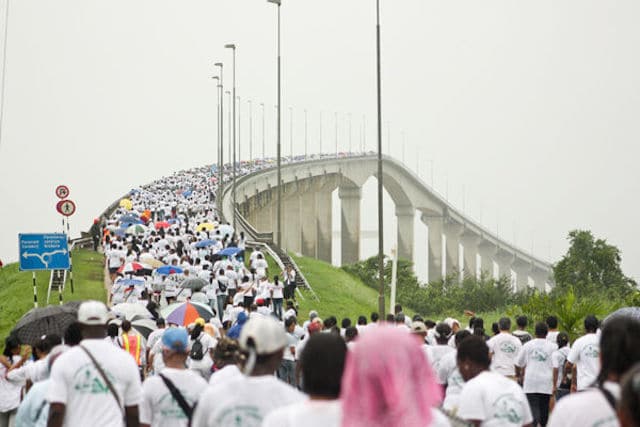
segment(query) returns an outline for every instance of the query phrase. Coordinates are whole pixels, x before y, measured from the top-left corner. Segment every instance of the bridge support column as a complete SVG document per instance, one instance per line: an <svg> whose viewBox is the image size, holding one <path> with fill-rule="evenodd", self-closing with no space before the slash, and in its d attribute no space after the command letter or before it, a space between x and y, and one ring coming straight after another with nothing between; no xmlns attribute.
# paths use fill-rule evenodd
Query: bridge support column
<svg viewBox="0 0 640 427"><path fill-rule="evenodd" d="M520 259L516 259L513 265L513 269L516 274L516 290L519 291L529 288L528 275L531 270L531 265L530 263Z"/></svg>
<svg viewBox="0 0 640 427"><path fill-rule="evenodd" d="M498 271L499 277L505 276L509 279L509 283L512 283L512 273L511 268L513 264L514 260L514 256L512 253L498 249L496 256L496 262L498 265Z"/></svg>
<svg viewBox="0 0 640 427"><path fill-rule="evenodd" d="M428 282L435 282L442 279L442 267L443 241L443 218L441 217L430 216L423 214L421 220L428 226Z"/></svg>
<svg viewBox="0 0 640 427"><path fill-rule="evenodd" d="M480 237L474 233L467 232L462 235L463 254L464 258L463 276L475 278L477 277L477 262L478 246L480 242Z"/></svg>
<svg viewBox="0 0 640 427"><path fill-rule="evenodd" d="M489 279L494 278L494 265L493 261L496 254L497 250L496 246L490 243L481 243L478 247L479 253L481 257L481 267L480 276L484 276Z"/></svg>
<svg viewBox="0 0 640 427"><path fill-rule="evenodd" d="M360 255L360 216L361 194L361 188L353 186L339 186L339 196L341 203L341 265L351 264L359 261Z"/></svg>
<svg viewBox="0 0 640 427"><path fill-rule="evenodd" d="M300 198L298 193L294 193L283 199L283 209L286 213L287 221L285 224L283 221L283 242L287 251L297 253L301 253L301 228L300 205Z"/></svg>
<svg viewBox="0 0 640 427"><path fill-rule="evenodd" d="M302 254L308 257L317 257L316 251L317 243L317 235L316 204L316 192L312 191L306 191L300 195L300 215L301 237L301 250Z"/></svg>
<svg viewBox="0 0 640 427"><path fill-rule="evenodd" d="M395 211L397 219L397 236L398 258L404 259L413 262L414 238L414 227L415 211L412 206L397 206Z"/></svg>
<svg viewBox="0 0 640 427"><path fill-rule="evenodd" d="M464 228L460 224L452 223L446 223L445 221L444 230L446 238L446 270L447 276L451 275L458 279L460 278L459 252L460 237Z"/></svg>
<svg viewBox="0 0 640 427"><path fill-rule="evenodd" d="M549 278L549 272L539 268L534 267L531 272L531 275L534 282L534 286L538 291L542 292L546 292L546 283Z"/></svg>
<svg viewBox="0 0 640 427"><path fill-rule="evenodd" d="M315 193L316 207L316 212L315 216L316 220L316 258L324 261L330 263L332 262L332 191L322 191L322 190Z"/></svg>

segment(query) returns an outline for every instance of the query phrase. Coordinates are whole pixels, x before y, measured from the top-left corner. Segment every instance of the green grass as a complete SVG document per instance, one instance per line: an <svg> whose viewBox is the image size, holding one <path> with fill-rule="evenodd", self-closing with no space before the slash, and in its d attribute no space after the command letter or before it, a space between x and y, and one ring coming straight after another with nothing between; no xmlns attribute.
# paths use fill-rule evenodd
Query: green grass
<svg viewBox="0 0 640 427"><path fill-rule="evenodd" d="M17 263L5 266L0 271L0 343L4 343L4 340L8 335L22 315L33 307L33 295L32 274L28 272L20 272ZM71 287L68 279L63 294L63 301L94 299L106 302L106 292L104 287L103 270L103 258L102 254L87 250L82 249L73 251L74 293L71 293ZM50 273L46 271L36 272L36 278L38 301L39 306L45 306ZM59 304L59 298L57 293L51 295L50 304Z"/></svg>

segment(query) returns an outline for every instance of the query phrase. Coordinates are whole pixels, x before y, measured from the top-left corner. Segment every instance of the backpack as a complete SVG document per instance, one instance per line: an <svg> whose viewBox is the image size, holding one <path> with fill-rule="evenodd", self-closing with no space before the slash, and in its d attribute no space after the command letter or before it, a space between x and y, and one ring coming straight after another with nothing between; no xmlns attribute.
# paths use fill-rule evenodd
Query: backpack
<svg viewBox="0 0 640 427"><path fill-rule="evenodd" d="M193 360L202 360L204 357L204 348L199 338L198 337L192 345L189 356Z"/></svg>
<svg viewBox="0 0 640 427"><path fill-rule="evenodd" d="M226 292L227 288L227 285L223 284L222 282L218 280L218 287L220 292L222 293Z"/></svg>

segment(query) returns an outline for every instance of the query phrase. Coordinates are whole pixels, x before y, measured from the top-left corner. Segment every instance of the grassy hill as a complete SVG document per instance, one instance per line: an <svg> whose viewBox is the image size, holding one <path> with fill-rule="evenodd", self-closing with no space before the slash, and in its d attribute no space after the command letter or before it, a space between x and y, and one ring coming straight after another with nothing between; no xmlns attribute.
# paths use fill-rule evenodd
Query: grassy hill
<svg viewBox="0 0 640 427"><path fill-rule="evenodd" d="M33 307L33 297L32 274L28 272L20 272L17 263L6 266L0 270L0 345L3 346L5 339L23 314ZM74 285L74 293L73 294L68 280L63 295L64 302L75 300L92 299L106 301L106 292L104 287L103 270L103 256L93 251L80 249L73 252ZM45 271L36 273L37 290L39 307L46 305L46 297L50 274ZM50 304L58 304L58 294L51 295Z"/></svg>

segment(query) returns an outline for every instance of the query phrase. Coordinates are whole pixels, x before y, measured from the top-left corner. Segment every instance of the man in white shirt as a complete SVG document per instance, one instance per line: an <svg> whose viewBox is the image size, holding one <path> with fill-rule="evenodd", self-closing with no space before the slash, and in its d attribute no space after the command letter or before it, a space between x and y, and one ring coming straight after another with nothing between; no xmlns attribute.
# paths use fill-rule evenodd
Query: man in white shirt
<svg viewBox="0 0 640 427"><path fill-rule="evenodd" d="M247 376L232 379L216 385L209 386L200 399L204 402L215 402L215 405L198 405L195 410L192 426L197 427L230 426L241 425L247 427L259 427L264 417L277 408L304 401L307 397L294 388L279 380L273 375L282 360L283 351L287 343L285 332L280 324L273 319L260 316L248 321L242 329L239 342L242 351L248 354L244 369Z"/></svg>
<svg viewBox="0 0 640 427"><path fill-rule="evenodd" d="M510 333L511 325L511 320L507 317L499 319L498 326L499 324L500 333L490 339L487 343L490 352L491 360L491 370L512 379L516 378L515 360L522 346L521 341Z"/></svg>
<svg viewBox="0 0 640 427"><path fill-rule="evenodd" d="M50 377L51 381L47 395L50 406L48 427L75 426L82 427L91 426L122 427L126 422L127 427L138 426L138 407L142 397L139 373L135 362L128 354L105 340L107 327L110 316L107 308L102 302L88 301L81 304L78 311L78 322L82 328L83 339L79 345L64 353L53 366Z"/></svg>
<svg viewBox="0 0 640 427"><path fill-rule="evenodd" d="M592 385L595 381L600 369L600 358L599 339L596 333L599 325L598 319L595 316L591 315L585 318L584 323L586 334L575 341L567 357L567 361L571 368L578 375L572 375L571 392L584 390Z"/></svg>
<svg viewBox="0 0 640 427"><path fill-rule="evenodd" d="M339 427L341 423L342 413L339 399L342 375L347 352L344 340L334 334L316 334L308 339L307 350L302 359L303 391L309 395L309 400L280 408L275 410L265 417L262 427L295 427L302 424L308 427Z"/></svg>
<svg viewBox="0 0 640 427"><path fill-rule="evenodd" d="M516 365L524 369L523 388L529 402L534 421L534 425L546 426L549 414L549 403L553 389L553 376L552 355L558 348L557 344L549 342L546 338L548 328L545 323L538 323L535 327L535 339L529 341L523 345L516 359Z"/></svg>
<svg viewBox="0 0 640 427"><path fill-rule="evenodd" d="M199 375L192 371L185 368L186 360L188 356L189 342L187 331L183 328L170 328L162 336L162 356L166 367L160 374L149 378L143 383L143 401L140 407L140 419L141 427L187 427L188 423L192 416L193 408L200 394L207 386L206 381ZM174 393L181 395L187 407L183 408L177 399ZM178 391L172 392L170 387L174 387Z"/></svg>

